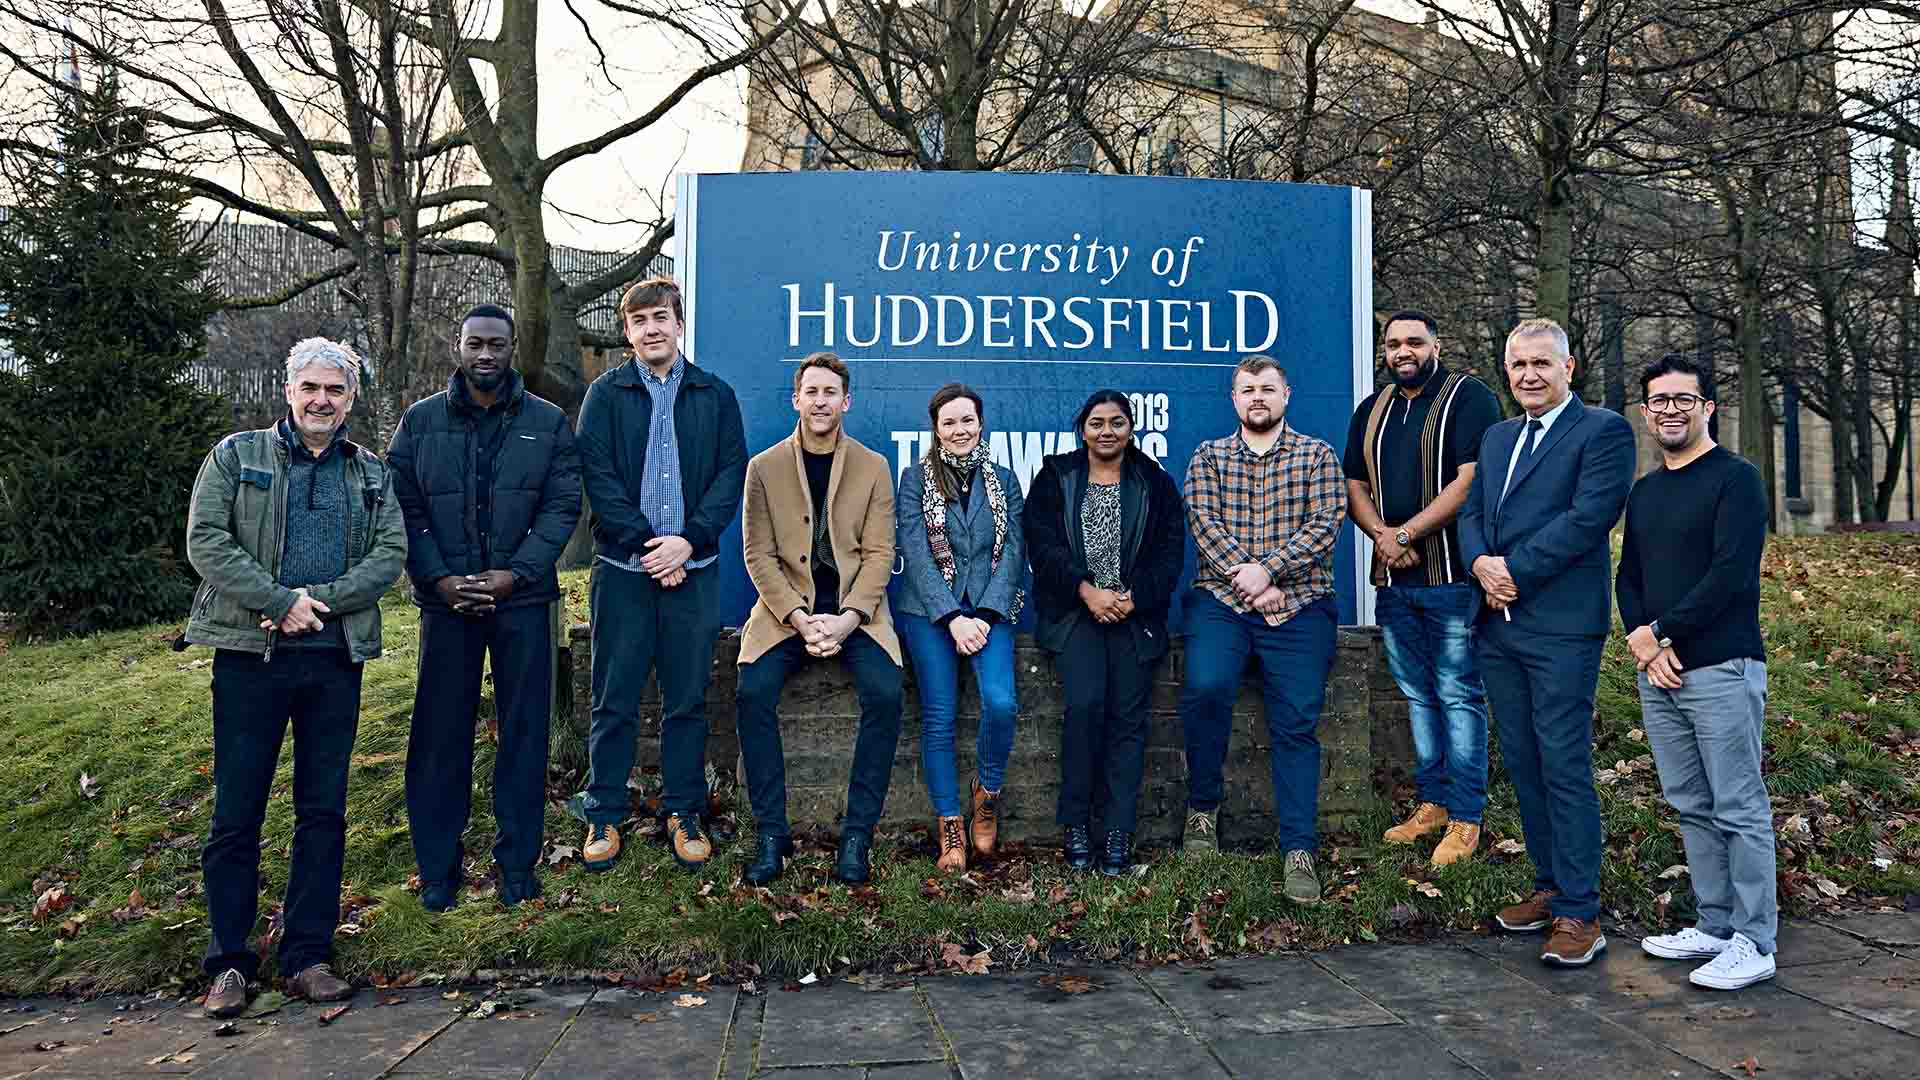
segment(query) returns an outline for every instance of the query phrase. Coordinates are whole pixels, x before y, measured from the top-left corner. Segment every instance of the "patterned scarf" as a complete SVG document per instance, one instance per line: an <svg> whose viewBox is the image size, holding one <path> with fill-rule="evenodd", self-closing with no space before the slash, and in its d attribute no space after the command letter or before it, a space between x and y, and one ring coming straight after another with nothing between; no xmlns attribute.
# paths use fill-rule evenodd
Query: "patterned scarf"
<svg viewBox="0 0 1920 1080"><path fill-rule="evenodd" d="M956 579L956 566L947 533L947 501L941 489L938 476L939 466L944 465L962 477L976 471L981 479L994 521L994 536L991 568L997 572L1009 527L1006 495L997 473L990 464L987 446L983 438L968 454L958 456L936 445L937 461L929 458L923 471L923 509L931 553L944 580L951 589ZM1024 593L1016 589L1011 611L1005 613L1009 623L1016 621L1024 601Z"/></svg>

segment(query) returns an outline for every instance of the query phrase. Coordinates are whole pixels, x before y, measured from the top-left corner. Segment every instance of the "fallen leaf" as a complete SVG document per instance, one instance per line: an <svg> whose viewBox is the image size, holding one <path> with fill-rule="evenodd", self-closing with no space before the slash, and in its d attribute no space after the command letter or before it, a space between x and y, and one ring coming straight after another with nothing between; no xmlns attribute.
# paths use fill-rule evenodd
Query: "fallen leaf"
<svg viewBox="0 0 1920 1080"><path fill-rule="evenodd" d="M395 1006L405 1004L406 998L403 996L395 994L385 995L378 999L377 1006Z"/></svg>
<svg viewBox="0 0 1920 1080"><path fill-rule="evenodd" d="M1101 986L1084 977L1045 975L1038 980L1039 984L1051 987L1065 994L1076 995L1088 993L1101 989Z"/></svg>
<svg viewBox="0 0 1920 1080"><path fill-rule="evenodd" d="M100 786L98 778L93 777L82 771L79 780L79 789L83 797L90 799L97 797L100 791Z"/></svg>
<svg viewBox="0 0 1920 1080"><path fill-rule="evenodd" d="M1441 890L1436 886L1429 882L1420 882L1415 885L1415 891L1430 898L1442 898L1443 894Z"/></svg>
<svg viewBox="0 0 1920 1080"><path fill-rule="evenodd" d="M1508 855L1522 855L1526 853L1525 843L1520 840L1509 838L1500 841L1494 845L1493 849L1496 853Z"/></svg>
<svg viewBox="0 0 1920 1080"><path fill-rule="evenodd" d="M243 1013L241 1018L254 1018L269 1015L279 1011L284 1005L287 999L283 993L276 991L270 991L258 995Z"/></svg>
<svg viewBox="0 0 1920 1080"><path fill-rule="evenodd" d="M67 1046L64 1040L49 1041L37 1042L33 1047L38 1052L49 1052Z"/></svg>
<svg viewBox="0 0 1920 1080"><path fill-rule="evenodd" d="M546 862L550 865L559 865L569 859L577 858L579 854L579 848L572 846L557 846L546 856Z"/></svg>
<svg viewBox="0 0 1920 1080"><path fill-rule="evenodd" d="M52 914L65 909L72 903L72 897L67 887L63 884L52 886L42 891L36 900L34 908L34 917L39 920L44 920Z"/></svg>
<svg viewBox="0 0 1920 1080"><path fill-rule="evenodd" d="M816 973L809 972L798 981L799 985L805 986L814 984L818 982L818 977Z"/></svg>
<svg viewBox="0 0 1920 1080"><path fill-rule="evenodd" d="M1732 1063L1729 1068L1744 1070L1746 1076L1750 1078L1755 1077L1759 1071L1765 1071L1764 1067L1760 1065L1755 1056L1749 1054L1745 1059Z"/></svg>
<svg viewBox="0 0 1920 1080"><path fill-rule="evenodd" d="M344 1003L325 1010L319 1014L318 1021L322 1026L331 1024L351 1009L350 1003Z"/></svg>
<svg viewBox="0 0 1920 1080"><path fill-rule="evenodd" d="M167 1064L184 1064L192 1061L196 1056L191 1053L182 1052L176 1053L162 1054L145 1062L149 1066L157 1066Z"/></svg>
<svg viewBox="0 0 1920 1080"><path fill-rule="evenodd" d="M229 1037L236 1036L240 1033L240 1029L236 1023L229 1021L222 1024L215 1028L213 1032L216 1037Z"/></svg>
<svg viewBox="0 0 1920 1080"><path fill-rule="evenodd" d="M474 1007L470 1015L477 1019L486 1019L491 1017L500 1009L500 1002L493 1000L484 1000Z"/></svg>
<svg viewBox="0 0 1920 1080"><path fill-rule="evenodd" d="M1690 873L1689 867L1685 864L1675 864L1669 866L1657 875L1660 880L1673 880Z"/></svg>
<svg viewBox="0 0 1920 1080"><path fill-rule="evenodd" d="M682 993L672 1002L676 1008L691 1008L703 1006L707 1003L707 998L688 993Z"/></svg>
<svg viewBox="0 0 1920 1080"><path fill-rule="evenodd" d="M991 964L991 950L983 950L976 954L968 954L963 946L956 943L948 943L943 946L942 955L943 963L964 973L979 974L986 974Z"/></svg>
<svg viewBox="0 0 1920 1080"><path fill-rule="evenodd" d="M638 1023L653 1023L658 1022L662 1019L662 1015L658 1012L637 1013L631 1018Z"/></svg>

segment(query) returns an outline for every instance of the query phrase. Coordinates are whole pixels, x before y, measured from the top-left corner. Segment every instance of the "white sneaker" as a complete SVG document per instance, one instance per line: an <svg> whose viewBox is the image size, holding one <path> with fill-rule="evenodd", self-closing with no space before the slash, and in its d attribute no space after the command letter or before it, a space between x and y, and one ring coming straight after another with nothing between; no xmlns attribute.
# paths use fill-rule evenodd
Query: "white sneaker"
<svg viewBox="0 0 1920 1080"><path fill-rule="evenodd" d="M1718 956L1729 947L1731 941L1708 934L1692 926L1673 934L1655 935L1644 938L1641 943L1644 952L1655 957L1670 959L1706 959Z"/></svg>
<svg viewBox="0 0 1920 1080"><path fill-rule="evenodd" d="M1773 956L1759 954L1754 943L1743 934L1735 933L1723 951L1712 960L1690 973L1689 980L1695 985L1713 989L1736 990L1775 976L1776 966Z"/></svg>

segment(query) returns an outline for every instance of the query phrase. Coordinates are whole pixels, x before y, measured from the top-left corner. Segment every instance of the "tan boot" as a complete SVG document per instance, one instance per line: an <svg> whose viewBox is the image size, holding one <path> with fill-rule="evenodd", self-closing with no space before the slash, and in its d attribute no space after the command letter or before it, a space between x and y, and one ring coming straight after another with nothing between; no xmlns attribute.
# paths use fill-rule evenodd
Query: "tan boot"
<svg viewBox="0 0 1920 1080"><path fill-rule="evenodd" d="M1385 841L1394 844L1410 844L1420 837L1444 828L1448 824L1449 816L1445 808L1431 802L1421 802L1409 819L1383 833Z"/></svg>
<svg viewBox="0 0 1920 1080"><path fill-rule="evenodd" d="M995 850L998 828L997 801L1000 793L986 791L976 779L972 785L972 806L973 816L968 830L974 853L981 857L991 856Z"/></svg>
<svg viewBox="0 0 1920 1080"><path fill-rule="evenodd" d="M939 817L936 827L935 842L938 854L937 867L941 872L965 872L967 863L967 851L964 836L964 819L958 816L948 817Z"/></svg>
<svg viewBox="0 0 1920 1080"><path fill-rule="evenodd" d="M1431 864L1437 868L1472 856L1477 850L1482 827L1474 823L1452 821L1447 825L1445 835L1431 856Z"/></svg>

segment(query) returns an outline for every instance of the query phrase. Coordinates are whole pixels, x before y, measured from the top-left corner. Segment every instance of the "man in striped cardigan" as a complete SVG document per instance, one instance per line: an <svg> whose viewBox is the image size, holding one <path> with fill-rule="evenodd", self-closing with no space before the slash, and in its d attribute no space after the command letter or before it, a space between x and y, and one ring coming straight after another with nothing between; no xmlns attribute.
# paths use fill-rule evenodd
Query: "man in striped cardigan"
<svg viewBox="0 0 1920 1080"><path fill-rule="evenodd" d="M1393 381L1355 409L1344 457L1351 519L1375 541L1372 580L1378 588L1375 608L1394 678L1407 700L1418 769L1418 806L1406 821L1385 832L1389 843L1411 843L1428 833L1445 830L1431 858L1436 867L1470 856L1478 847L1487 781L1488 712L1469 630L1476 585L1461 561L1455 518L1470 486L1482 434L1502 417L1494 393L1476 377L1442 367L1436 320L1421 311L1400 311L1390 317L1383 332L1383 352Z"/></svg>

